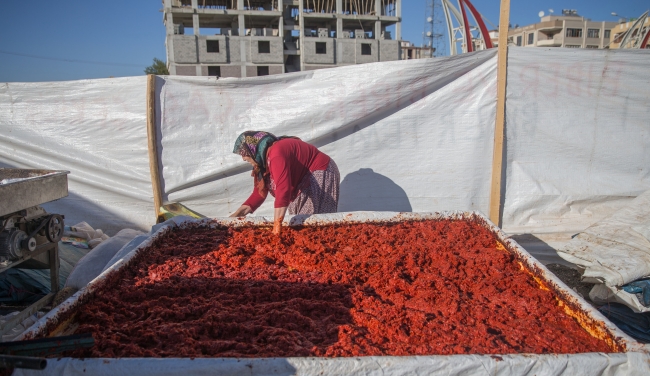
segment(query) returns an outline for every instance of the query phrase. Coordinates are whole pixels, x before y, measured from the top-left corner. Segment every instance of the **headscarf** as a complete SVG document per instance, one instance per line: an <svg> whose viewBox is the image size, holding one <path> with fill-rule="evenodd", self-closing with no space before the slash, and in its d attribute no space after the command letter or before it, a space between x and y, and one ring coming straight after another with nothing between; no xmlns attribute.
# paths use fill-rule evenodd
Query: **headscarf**
<svg viewBox="0 0 650 376"><path fill-rule="evenodd" d="M280 138L270 133L261 131L246 131L239 135L234 145L233 153L241 155L243 157L249 157L253 159L257 165L252 174L255 179L255 186L258 187L260 195L266 197L268 190L265 183L265 177L268 173L267 168L267 151L270 146Z"/></svg>

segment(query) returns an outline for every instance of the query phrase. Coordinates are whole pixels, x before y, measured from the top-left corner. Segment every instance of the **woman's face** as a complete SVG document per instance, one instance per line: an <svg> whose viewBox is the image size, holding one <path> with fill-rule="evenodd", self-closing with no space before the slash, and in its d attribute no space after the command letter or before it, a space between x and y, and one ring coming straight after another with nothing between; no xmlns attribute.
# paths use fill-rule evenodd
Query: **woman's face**
<svg viewBox="0 0 650 376"><path fill-rule="evenodd" d="M254 167L256 166L256 164L254 160L250 157L242 157L242 159L250 164Z"/></svg>

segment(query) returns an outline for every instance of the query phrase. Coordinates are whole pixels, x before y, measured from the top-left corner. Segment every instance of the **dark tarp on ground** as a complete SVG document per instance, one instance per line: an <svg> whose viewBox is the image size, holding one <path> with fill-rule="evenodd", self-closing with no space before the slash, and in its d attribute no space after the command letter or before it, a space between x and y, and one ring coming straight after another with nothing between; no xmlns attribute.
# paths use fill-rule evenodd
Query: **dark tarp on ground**
<svg viewBox="0 0 650 376"><path fill-rule="evenodd" d="M51 292L50 273L50 269L24 269L12 268L0 274L0 303L32 303ZM59 259L60 263L59 274L59 287L63 288L68 276L76 264L89 250L77 248L69 244L59 242Z"/></svg>
<svg viewBox="0 0 650 376"><path fill-rule="evenodd" d="M650 312L644 313L636 313L630 308L622 304L615 303L611 303L601 307L599 311L625 333L637 340L644 343L650 343Z"/></svg>

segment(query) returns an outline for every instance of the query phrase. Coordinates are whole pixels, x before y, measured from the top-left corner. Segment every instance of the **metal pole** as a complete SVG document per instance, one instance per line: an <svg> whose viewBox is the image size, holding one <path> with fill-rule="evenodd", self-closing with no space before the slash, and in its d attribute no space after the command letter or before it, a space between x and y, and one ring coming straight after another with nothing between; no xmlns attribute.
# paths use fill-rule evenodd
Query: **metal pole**
<svg viewBox="0 0 650 376"><path fill-rule="evenodd" d="M395 39L399 41L402 39L401 30L401 24L402 20L401 19L402 15L401 8L401 0L396 0L395 7L395 16L399 18L399 20L396 24L395 27L395 31L396 35Z"/></svg>
<svg viewBox="0 0 650 376"><path fill-rule="evenodd" d="M300 71L305 71L305 62L304 64L305 56L305 48L304 50L305 42L305 36L304 13L304 4L303 0L299 0L299 31L300 63Z"/></svg>

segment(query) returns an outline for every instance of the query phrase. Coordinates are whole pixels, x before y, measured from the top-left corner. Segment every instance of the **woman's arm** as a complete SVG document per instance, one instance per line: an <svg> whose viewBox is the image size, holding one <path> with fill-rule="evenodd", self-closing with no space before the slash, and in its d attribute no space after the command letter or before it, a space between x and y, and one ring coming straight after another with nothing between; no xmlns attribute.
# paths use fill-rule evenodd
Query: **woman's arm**
<svg viewBox="0 0 650 376"><path fill-rule="evenodd" d="M287 210L287 207L281 207L279 208L275 208L274 211L274 222L273 233L277 235L280 235L282 226L282 223Z"/></svg>
<svg viewBox="0 0 650 376"><path fill-rule="evenodd" d="M246 215L252 212L252 210L250 206L246 205L241 205L236 211L229 216L232 217L241 217Z"/></svg>

